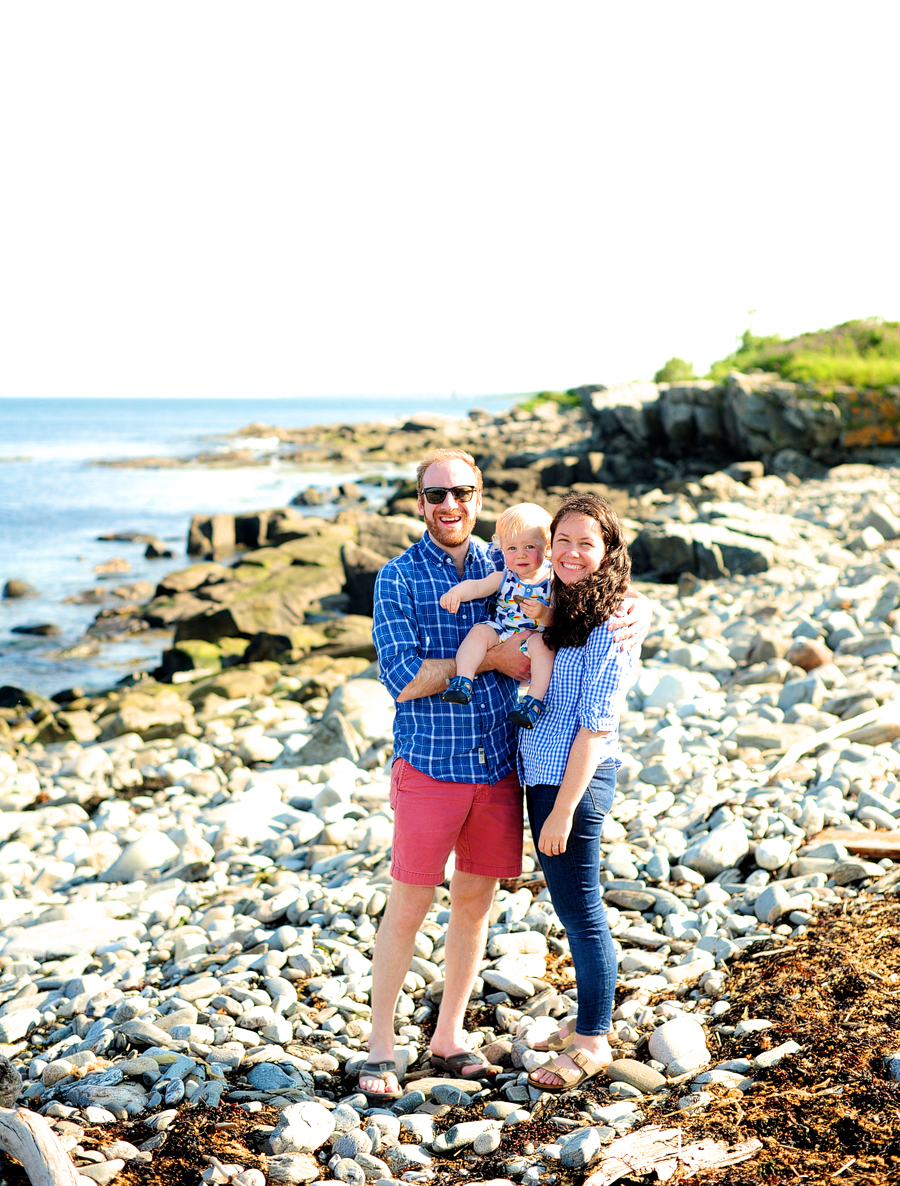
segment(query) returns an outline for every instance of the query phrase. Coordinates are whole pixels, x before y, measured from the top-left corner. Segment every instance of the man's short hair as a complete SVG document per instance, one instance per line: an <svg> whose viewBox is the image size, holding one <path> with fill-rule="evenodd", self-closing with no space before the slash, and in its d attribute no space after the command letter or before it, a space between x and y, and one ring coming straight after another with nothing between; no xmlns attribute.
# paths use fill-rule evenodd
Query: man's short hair
<svg viewBox="0 0 900 1186"><path fill-rule="evenodd" d="M417 493L422 494L424 474L432 464L444 464L456 460L463 461L474 469L476 492L481 493L483 486L483 479L482 474L471 454L461 449L451 449L441 448L432 450L425 455L417 466L416 477Z"/></svg>

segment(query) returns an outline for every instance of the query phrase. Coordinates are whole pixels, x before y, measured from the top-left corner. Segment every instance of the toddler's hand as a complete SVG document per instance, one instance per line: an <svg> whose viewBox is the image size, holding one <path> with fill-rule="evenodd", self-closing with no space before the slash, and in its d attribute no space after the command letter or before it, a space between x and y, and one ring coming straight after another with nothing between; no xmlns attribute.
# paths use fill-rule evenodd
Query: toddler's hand
<svg viewBox="0 0 900 1186"><path fill-rule="evenodd" d="M458 592L454 590L450 590L442 595L440 599L440 606L451 613L457 613L460 603L460 598Z"/></svg>
<svg viewBox="0 0 900 1186"><path fill-rule="evenodd" d="M543 602L537 598L526 598L521 604L523 610L530 619L547 625L550 619L549 607Z"/></svg>

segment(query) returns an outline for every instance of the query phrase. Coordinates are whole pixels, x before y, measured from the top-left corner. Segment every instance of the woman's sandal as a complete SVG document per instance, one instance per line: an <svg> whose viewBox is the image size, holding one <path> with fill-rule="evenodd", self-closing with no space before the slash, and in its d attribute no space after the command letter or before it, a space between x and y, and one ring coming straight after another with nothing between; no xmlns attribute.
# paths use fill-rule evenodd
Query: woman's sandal
<svg viewBox="0 0 900 1186"><path fill-rule="evenodd" d="M572 1012L562 1020L561 1025L572 1026L563 1038L558 1032L542 1042L533 1044L532 1049L538 1052L560 1052L573 1042L577 1020L577 1013Z"/></svg>
<svg viewBox="0 0 900 1186"><path fill-rule="evenodd" d="M548 1071L563 1081L558 1084L549 1084L536 1080L532 1076L537 1072L531 1072L528 1076L528 1085L540 1091L551 1093L561 1093L571 1091L606 1069L610 1063L595 1063L585 1054L576 1048L572 1048L564 1055L576 1064L575 1068L562 1066L557 1058L536 1069Z"/></svg>

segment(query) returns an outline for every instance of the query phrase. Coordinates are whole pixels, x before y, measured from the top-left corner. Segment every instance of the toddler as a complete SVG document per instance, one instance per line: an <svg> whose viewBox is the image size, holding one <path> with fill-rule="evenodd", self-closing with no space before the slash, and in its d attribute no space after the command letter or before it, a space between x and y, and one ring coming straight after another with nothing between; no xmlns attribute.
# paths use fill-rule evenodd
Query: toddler
<svg viewBox="0 0 900 1186"><path fill-rule="evenodd" d="M482 580L465 580L440 597L440 606L455 614L462 603L497 594L495 620L477 624L467 634L456 654L457 674L451 680L442 698L449 703L470 704L476 671L490 649L511 636L525 630L541 630L551 622L550 599L551 570L548 558L551 516L535 503L515 504L499 516L493 539L502 551L505 568ZM531 680L528 694L507 718L520 727L531 728L544 708L542 698L548 690L552 673L553 655L537 633L530 636L521 646L531 659Z"/></svg>

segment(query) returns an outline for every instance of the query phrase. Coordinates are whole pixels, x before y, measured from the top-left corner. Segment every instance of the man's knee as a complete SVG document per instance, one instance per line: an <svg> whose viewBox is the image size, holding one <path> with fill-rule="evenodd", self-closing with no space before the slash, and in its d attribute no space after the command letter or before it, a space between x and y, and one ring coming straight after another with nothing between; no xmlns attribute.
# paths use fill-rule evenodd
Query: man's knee
<svg viewBox="0 0 900 1186"><path fill-rule="evenodd" d="M392 885L385 913L397 928L403 931L411 929L416 931L423 921L434 896L434 887L430 886L412 885L394 880Z"/></svg>
<svg viewBox="0 0 900 1186"><path fill-rule="evenodd" d="M458 912L480 917L489 912L495 895L497 884L495 879L466 873L456 872L451 880L450 890L451 896L451 908Z"/></svg>

